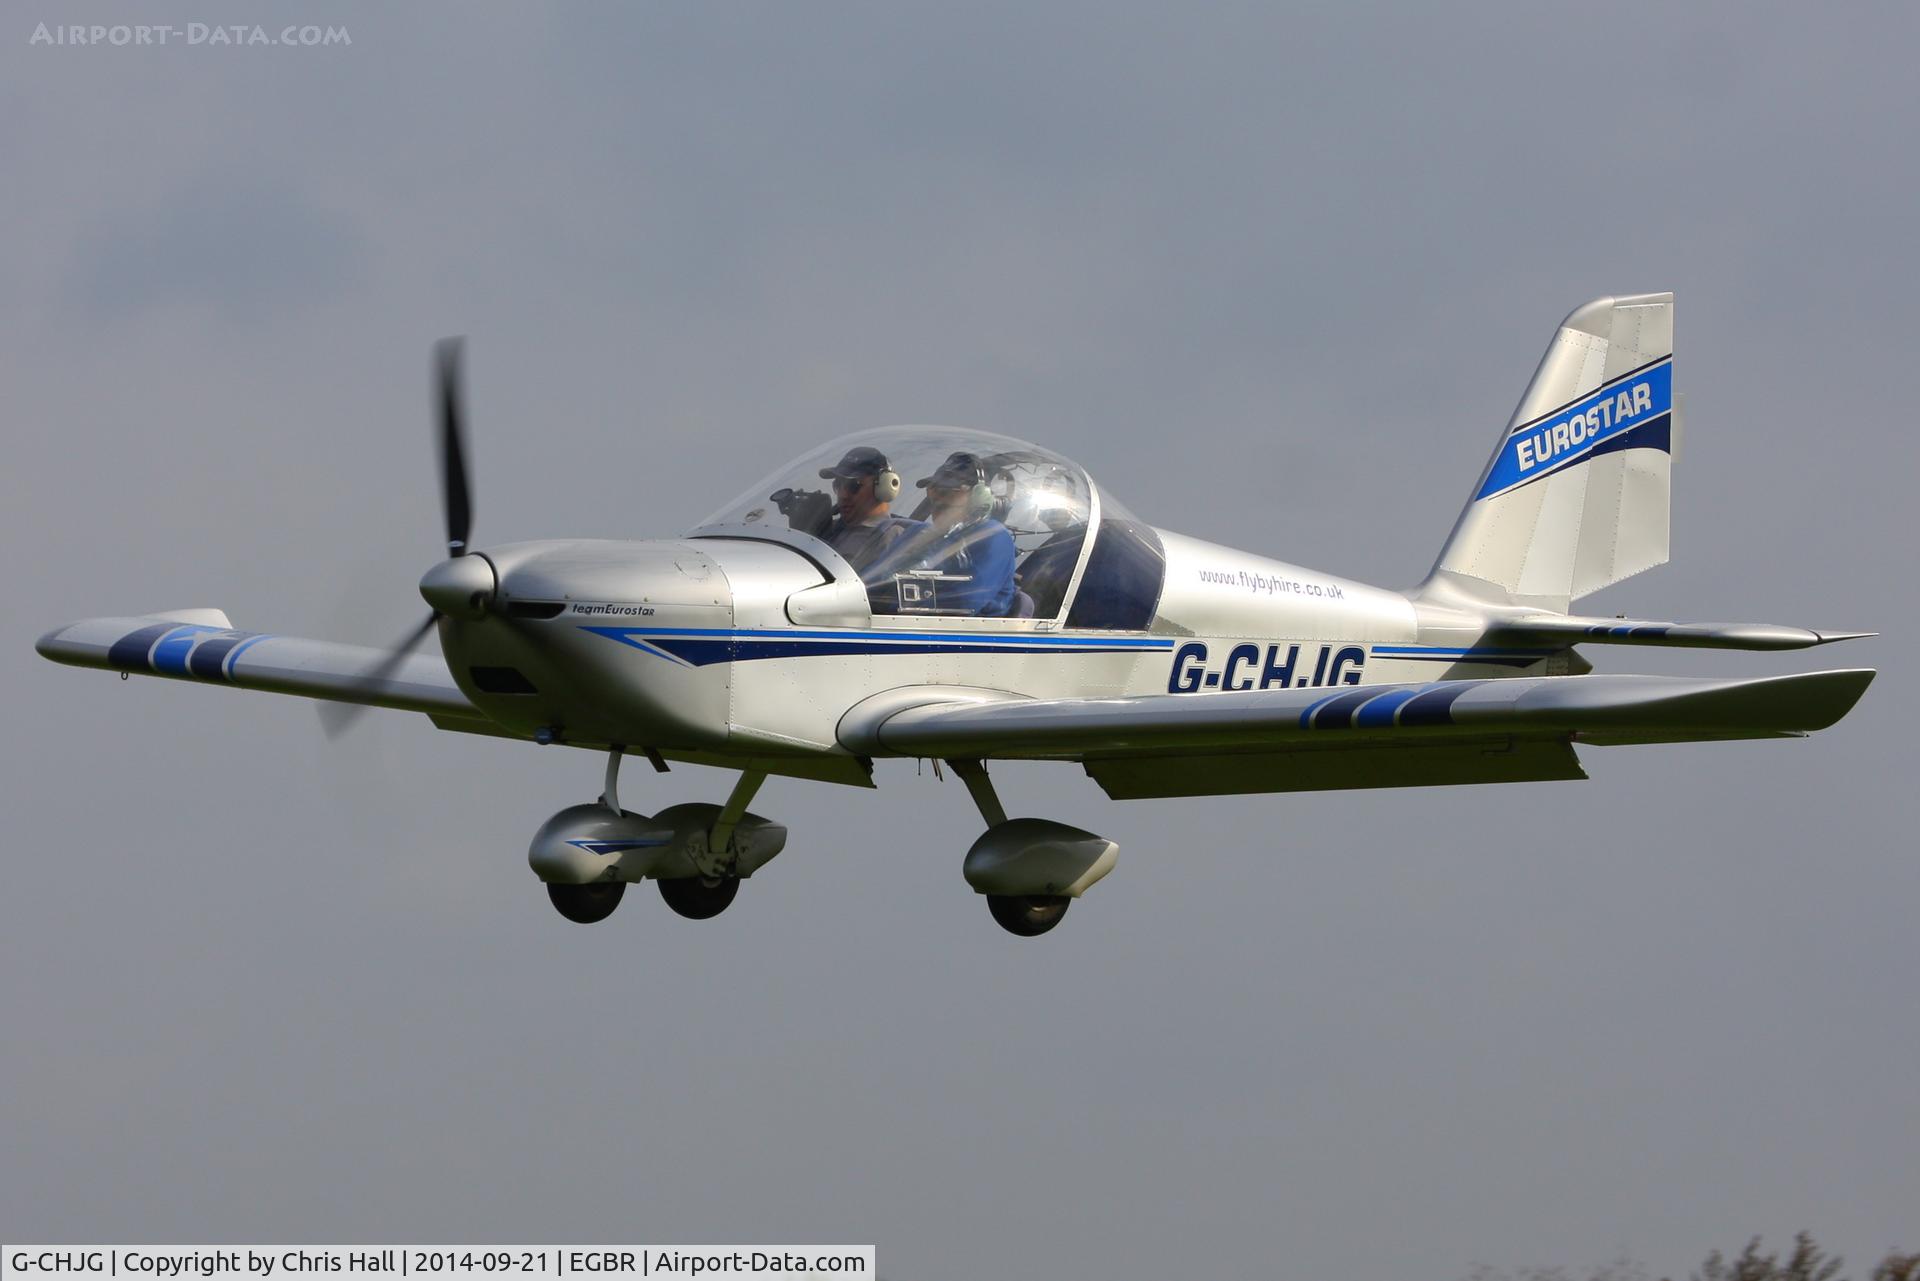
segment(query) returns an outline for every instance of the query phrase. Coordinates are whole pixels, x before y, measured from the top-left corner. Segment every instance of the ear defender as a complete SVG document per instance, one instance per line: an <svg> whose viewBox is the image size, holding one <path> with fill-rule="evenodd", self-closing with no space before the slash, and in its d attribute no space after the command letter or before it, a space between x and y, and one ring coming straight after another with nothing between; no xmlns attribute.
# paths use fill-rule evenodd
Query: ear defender
<svg viewBox="0 0 1920 1281"><path fill-rule="evenodd" d="M890 468L885 468L873 476L873 490L876 501L888 504L898 497L902 484L900 476Z"/></svg>
<svg viewBox="0 0 1920 1281"><path fill-rule="evenodd" d="M991 511L996 501L989 485L982 479L974 484L969 493L968 506L969 514L974 517L984 516Z"/></svg>

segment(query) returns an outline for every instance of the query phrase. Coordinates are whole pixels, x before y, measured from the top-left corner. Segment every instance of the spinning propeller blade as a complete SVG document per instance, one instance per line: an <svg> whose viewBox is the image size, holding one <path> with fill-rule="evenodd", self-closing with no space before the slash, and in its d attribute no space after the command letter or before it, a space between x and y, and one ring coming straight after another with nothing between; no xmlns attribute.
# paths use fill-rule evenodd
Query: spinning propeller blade
<svg viewBox="0 0 1920 1281"><path fill-rule="evenodd" d="M461 557L468 553L472 519L471 489L467 470L461 368L464 339L450 336L436 344L434 366L435 392L438 414L437 437L449 557ZM409 631L380 661L361 674L370 682L392 677L433 628L441 615L436 611ZM366 709L364 705L321 703L317 706L324 732L332 740L352 726Z"/></svg>
<svg viewBox="0 0 1920 1281"><path fill-rule="evenodd" d="M437 620L438 614L429 614L425 620L410 630L382 660L361 673L361 680L368 682L382 681L393 676L411 653L425 638ZM329 739L336 738L351 726L366 709L366 705L321 702L316 705L323 729Z"/></svg>
<svg viewBox="0 0 1920 1281"><path fill-rule="evenodd" d="M467 472L461 382L462 338L446 338L436 345L436 378L439 415L439 448L449 557L458 557L467 554L471 523L470 485Z"/></svg>

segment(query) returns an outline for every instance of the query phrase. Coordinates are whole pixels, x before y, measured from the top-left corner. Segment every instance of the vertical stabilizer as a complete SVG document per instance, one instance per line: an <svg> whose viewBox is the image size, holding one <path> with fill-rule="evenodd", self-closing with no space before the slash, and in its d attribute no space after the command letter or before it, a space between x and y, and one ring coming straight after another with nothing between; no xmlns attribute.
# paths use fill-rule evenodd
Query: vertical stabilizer
<svg viewBox="0 0 1920 1281"><path fill-rule="evenodd" d="M1664 293L1596 299L1570 313L1557 332L1421 592L1566 611L1570 601L1668 560L1670 476L1676 414L1672 383L1673 297Z"/></svg>

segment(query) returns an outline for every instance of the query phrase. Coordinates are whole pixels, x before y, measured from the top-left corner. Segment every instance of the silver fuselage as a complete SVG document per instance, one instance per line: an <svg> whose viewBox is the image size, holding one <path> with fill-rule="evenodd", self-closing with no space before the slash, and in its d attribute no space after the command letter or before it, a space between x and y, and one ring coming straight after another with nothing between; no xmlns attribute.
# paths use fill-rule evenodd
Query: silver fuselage
<svg viewBox="0 0 1920 1281"><path fill-rule="evenodd" d="M483 551L497 578L497 598L483 615L442 619L441 641L454 677L473 704L508 732L588 746L615 744L719 764L754 763L777 772L862 781L872 746L850 730L850 712L966 691L1044 699L1343 685L1547 673L1555 657L1547 652L1474 650L1485 614L1453 611L1385 590L1160 530L1166 570L1151 625L1136 631L1077 629L1058 619L919 617L873 613L859 575L823 542L782 529L755 536L701 534L673 541L532 541Z"/></svg>

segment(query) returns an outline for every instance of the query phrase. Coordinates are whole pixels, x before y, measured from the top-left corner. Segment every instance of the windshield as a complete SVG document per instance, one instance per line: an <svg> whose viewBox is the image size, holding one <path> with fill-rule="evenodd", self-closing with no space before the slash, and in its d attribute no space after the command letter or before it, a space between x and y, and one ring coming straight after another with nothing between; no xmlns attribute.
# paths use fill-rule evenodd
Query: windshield
<svg viewBox="0 0 1920 1281"><path fill-rule="evenodd" d="M1063 607L1098 501L1085 470L1058 454L1007 436L956 428L900 427L846 435L781 467L703 521L695 533L774 527L794 530L828 543L862 576L875 613L1054 619Z"/></svg>

